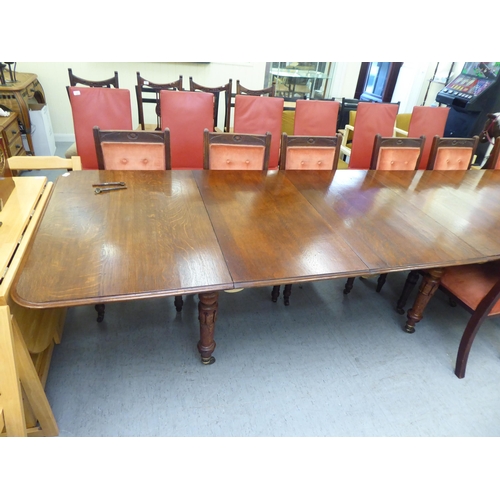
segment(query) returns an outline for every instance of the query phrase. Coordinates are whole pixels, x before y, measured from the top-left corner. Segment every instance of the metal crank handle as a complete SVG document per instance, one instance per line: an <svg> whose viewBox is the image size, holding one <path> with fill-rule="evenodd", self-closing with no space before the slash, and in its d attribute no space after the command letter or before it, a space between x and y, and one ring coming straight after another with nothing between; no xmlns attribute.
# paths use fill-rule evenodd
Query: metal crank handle
<svg viewBox="0 0 500 500"><path fill-rule="evenodd" d="M125 186L125 182L121 181L122 182L109 182L92 184L92 187L112 186Z"/></svg>
<svg viewBox="0 0 500 500"><path fill-rule="evenodd" d="M102 188L96 187L94 191L96 195L97 194L98 194L110 191L120 190L121 189L127 189L127 187L125 186L117 186L115 187Z"/></svg>

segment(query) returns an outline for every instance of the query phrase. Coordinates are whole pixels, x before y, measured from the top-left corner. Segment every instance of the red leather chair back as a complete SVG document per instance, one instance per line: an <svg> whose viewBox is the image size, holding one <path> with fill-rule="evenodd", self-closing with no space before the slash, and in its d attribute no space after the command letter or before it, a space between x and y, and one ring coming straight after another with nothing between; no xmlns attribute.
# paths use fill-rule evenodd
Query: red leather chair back
<svg viewBox="0 0 500 500"><path fill-rule="evenodd" d="M340 103L335 101L303 100L297 100L296 107L294 125L294 135L315 136L335 136L337 132L337 121Z"/></svg>
<svg viewBox="0 0 500 500"><path fill-rule="evenodd" d="M419 137L423 135L426 139L419 166L419 169L425 169L427 168L433 137L437 135L441 137L444 135L444 131L450 108L446 107L415 106L413 109L408 132L408 137Z"/></svg>
<svg viewBox="0 0 500 500"><path fill-rule="evenodd" d="M277 169L279 165L279 156L284 99L275 97L264 97L239 94L235 96L234 129L234 133L264 134L267 132L271 132L271 144L269 164L269 169Z"/></svg>
<svg viewBox="0 0 500 500"><path fill-rule="evenodd" d="M213 93L161 90L160 98L161 127L170 129L171 169L203 169L204 139L204 129L213 130L214 124L213 118L214 114L214 97Z"/></svg>
<svg viewBox="0 0 500 500"><path fill-rule="evenodd" d="M81 159L82 169L98 169L98 164L92 127L97 126L104 130L132 130L132 120L130 94L129 90L125 89L89 87L69 87L69 95L72 111L77 151Z"/></svg>
<svg viewBox="0 0 500 500"><path fill-rule="evenodd" d="M383 137L389 137L393 136L395 122L399 106L396 104L359 102L357 109L353 137L351 155L349 161L349 169L369 169L374 143L375 137L378 133Z"/></svg>

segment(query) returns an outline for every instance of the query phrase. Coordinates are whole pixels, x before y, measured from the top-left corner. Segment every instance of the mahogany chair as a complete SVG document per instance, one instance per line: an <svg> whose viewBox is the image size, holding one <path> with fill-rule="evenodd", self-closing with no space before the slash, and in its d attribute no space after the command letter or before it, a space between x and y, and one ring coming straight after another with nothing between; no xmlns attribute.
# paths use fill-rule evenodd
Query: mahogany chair
<svg viewBox="0 0 500 500"><path fill-rule="evenodd" d="M244 95L261 96L275 97L276 90L276 86L274 81L271 86L266 88L255 90L248 89L241 85L239 79L236 82L236 94L240 95Z"/></svg>
<svg viewBox="0 0 500 500"><path fill-rule="evenodd" d="M489 157L484 167L486 169L500 169L500 139L497 140L496 139L493 148L490 153Z"/></svg>
<svg viewBox="0 0 500 500"><path fill-rule="evenodd" d="M280 170L336 170L340 152L341 134L336 134L332 137L316 136L289 136L285 133L282 134L280 153ZM289 306L292 284L287 284L284 288L283 296L285 306ZM277 302L280 292L280 284L273 287L271 297L273 302Z"/></svg>
<svg viewBox="0 0 500 500"><path fill-rule="evenodd" d="M271 140L270 132L263 135L251 134L239 134L210 132L207 128L204 131L204 170L259 170L268 171Z"/></svg>
<svg viewBox="0 0 500 500"><path fill-rule="evenodd" d="M341 153L349 157L348 168L353 169L369 169L375 136L378 134L384 137L390 137L394 135L394 126L399 106L398 104L361 102L357 105L355 124L353 129L352 146L348 148L347 143L349 125L346 125L341 149Z"/></svg>
<svg viewBox="0 0 500 500"><path fill-rule="evenodd" d="M138 117L140 126L143 131L146 127L144 116L144 104L155 104L156 124L156 130L161 130L160 109L160 91L164 90L175 91L183 91L183 78L181 74L178 80L173 82L160 84L151 82L151 81L141 77L140 72L137 72L137 79L136 92L138 108Z"/></svg>
<svg viewBox="0 0 500 500"><path fill-rule="evenodd" d="M170 151L170 133L168 129L162 131L130 131L102 130L96 126L93 130L99 170L171 170Z"/></svg>
<svg viewBox="0 0 500 500"><path fill-rule="evenodd" d="M475 136L471 138L443 138L439 136L435 136L432 142L427 170L468 170L473 162L475 152L479 141L479 137Z"/></svg>
<svg viewBox="0 0 500 500"><path fill-rule="evenodd" d="M337 125L340 103L336 101L316 100L297 100L295 109L294 130L293 135L314 136L329 136L334 137L337 133Z"/></svg>
<svg viewBox="0 0 500 500"><path fill-rule="evenodd" d="M69 79L70 81L70 86L73 87L77 86L79 84L90 87L105 87L109 88L113 87L115 88L119 88L118 72L114 70L114 76L108 79L98 81L94 81L86 79L81 78L74 75L71 68L68 68Z"/></svg>
<svg viewBox="0 0 500 500"><path fill-rule="evenodd" d="M68 68L69 79L71 87L75 87L80 84L81 85L89 87L96 87L119 88L118 72L114 71L114 76L108 79L98 81L85 79L78 77L74 75L71 68ZM70 158L78 155L76 144L77 143L73 143L68 149L65 154L65 158ZM68 95L69 97L69 86L65 88L67 88Z"/></svg>
<svg viewBox="0 0 500 500"><path fill-rule="evenodd" d="M450 297L452 306L456 302L463 306L472 315L464 330L460 343L457 355L455 373L458 378L464 378L469 354L475 337L484 320L489 317L500 315L500 261L495 261L482 264L478 264L450 267L446 269L441 279L440 288Z"/></svg>
<svg viewBox="0 0 500 500"><path fill-rule="evenodd" d="M443 136L450 108L445 107L415 106L412 111L409 122L407 131L395 127L395 132L407 137L419 137L424 136L430 139L425 142L420 163L419 169L426 169L428 164L432 144L431 137L438 136Z"/></svg>
<svg viewBox="0 0 500 500"><path fill-rule="evenodd" d="M93 128L97 156L100 170L170 170L171 166L170 157L170 133L168 129L161 131L136 131L102 130L98 127ZM99 304L94 307L98 313L97 322L104 320L105 304ZM183 302L182 295L174 297L174 304L178 313L182 310Z"/></svg>
<svg viewBox="0 0 500 500"><path fill-rule="evenodd" d="M212 93L214 96L214 123L213 130L215 131L218 126L218 115L220 94L224 92L224 125L223 132L229 132L230 123L231 105L232 79L229 79L228 83L222 86L216 87L208 87L197 84L193 80L191 76L189 79L190 91L199 91Z"/></svg>
<svg viewBox="0 0 500 500"><path fill-rule="evenodd" d="M375 137L370 164L370 170L417 170L420 162L425 142L425 137L415 138L387 137L381 137L378 133ZM347 279L343 294L349 294L356 278L352 277ZM376 291L380 292L387 278L387 274L381 274L378 279L377 284Z"/></svg>
<svg viewBox="0 0 500 500"><path fill-rule="evenodd" d="M349 119L350 111L356 111L359 103L359 99L342 98L342 102L340 104L340 108L339 112L337 130L344 129L347 124L349 123Z"/></svg>
<svg viewBox="0 0 500 500"><path fill-rule="evenodd" d="M174 92L166 90L160 90L161 128L170 130L171 164L171 169L203 169L204 161L204 129L213 130L214 102L214 93L184 91Z"/></svg>
<svg viewBox="0 0 500 500"><path fill-rule="evenodd" d="M272 97L262 97L250 95L236 95L235 99L234 122L234 133L245 134L262 134L271 133L271 146L269 164L269 169L277 169L279 165L279 155L281 131L284 102L284 98Z"/></svg>
<svg viewBox="0 0 500 500"><path fill-rule="evenodd" d="M422 156L425 143L425 136L417 138L382 137L378 134L375 137L370 166L370 170L418 170Z"/></svg>
<svg viewBox="0 0 500 500"><path fill-rule="evenodd" d="M239 80L236 81L236 92L231 95L230 107L235 107L236 101L236 95L245 95L265 97L276 97L276 84L274 81L271 86L266 88L254 90L249 89L241 85Z"/></svg>
<svg viewBox="0 0 500 500"><path fill-rule="evenodd" d="M280 170L336 170L340 152L341 134L336 134L332 136L289 136L285 133L282 134L280 153Z"/></svg>
<svg viewBox="0 0 500 500"><path fill-rule="evenodd" d="M77 150L82 162L82 169L98 169L98 164L93 132L93 128L97 126L105 130L132 130L132 119L130 93L128 89L103 88L95 87L70 87L69 92Z"/></svg>

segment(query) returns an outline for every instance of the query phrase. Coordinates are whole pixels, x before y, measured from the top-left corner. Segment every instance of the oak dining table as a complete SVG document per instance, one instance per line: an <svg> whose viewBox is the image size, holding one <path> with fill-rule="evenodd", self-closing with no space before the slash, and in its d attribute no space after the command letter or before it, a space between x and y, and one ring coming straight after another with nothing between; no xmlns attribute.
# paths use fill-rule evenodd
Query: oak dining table
<svg viewBox="0 0 500 500"><path fill-rule="evenodd" d="M12 286L12 297L20 305L31 308L54 308L193 294L199 295L200 338L198 348L203 364L213 364L215 322L218 314L218 295L221 290L280 285L420 269L426 272L413 306L408 312L404 329L410 333L414 330L447 267L500 259L500 172L491 170L467 171L369 171L357 170L319 171L71 171L57 180ZM127 188L95 195L92 183L125 182Z"/></svg>

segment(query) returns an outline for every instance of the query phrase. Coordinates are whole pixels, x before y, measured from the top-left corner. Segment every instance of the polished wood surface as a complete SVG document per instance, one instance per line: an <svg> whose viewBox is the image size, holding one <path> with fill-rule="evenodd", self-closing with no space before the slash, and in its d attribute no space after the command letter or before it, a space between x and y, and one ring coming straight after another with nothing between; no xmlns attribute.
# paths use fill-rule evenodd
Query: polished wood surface
<svg viewBox="0 0 500 500"><path fill-rule="evenodd" d="M42 307L100 303L154 296L166 296L219 289L232 288L232 282L197 187L190 172L148 171L80 171L63 175L58 179L26 261L13 292L14 299L22 305L29 307ZM95 194L92 183L126 181L127 189Z"/></svg>
<svg viewBox="0 0 500 500"><path fill-rule="evenodd" d="M500 172L496 171L340 171L271 171L74 172L59 179L13 294L15 300L26 306L39 307L86 304L200 292L200 342L198 347L205 363L212 362L215 319L217 315L217 290L283 284L415 269L433 269L408 315L407 332L419 321L445 267L500 258ZM128 189L100 195L94 194L91 184L98 181L126 181Z"/></svg>
<svg viewBox="0 0 500 500"><path fill-rule="evenodd" d="M343 239L338 237L323 218L298 191L282 172L269 173L233 171L228 172L213 171L204 173L193 172L236 287L244 287L309 281L365 272L368 268Z"/></svg>
<svg viewBox="0 0 500 500"><path fill-rule="evenodd" d="M454 192L457 199L467 198L470 202L474 201L465 193L467 182L461 190L450 191L449 187L461 185L462 172L448 172L439 178L438 173L408 172L360 171L337 171L334 182L327 184L328 173L317 172L306 175L296 172L288 172L287 176L334 230L338 237L344 239L366 264L371 274L376 274L407 269L425 268L455 264L481 258L482 253L475 248L475 239L485 234L481 225L476 226L465 241L455 233L453 225L453 213L446 206ZM458 223L458 229L464 224L463 220ZM470 211L470 205L463 208Z"/></svg>

